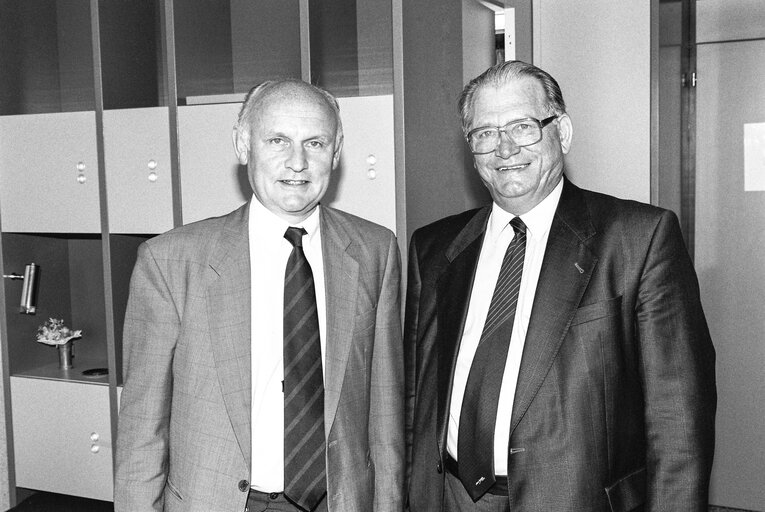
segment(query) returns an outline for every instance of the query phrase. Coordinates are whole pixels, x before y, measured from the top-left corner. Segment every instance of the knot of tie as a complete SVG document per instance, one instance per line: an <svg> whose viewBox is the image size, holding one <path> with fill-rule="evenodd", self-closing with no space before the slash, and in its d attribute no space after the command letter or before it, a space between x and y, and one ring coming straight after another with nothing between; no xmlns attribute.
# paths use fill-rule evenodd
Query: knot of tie
<svg viewBox="0 0 765 512"><path fill-rule="evenodd" d="M290 242L293 247L302 247L302 239L303 235L307 234L306 230L301 227L288 227L283 237Z"/></svg>
<svg viewBox="0 0 765 512"><path fill-rule="evenodd" d="M525 224L521 219L520 217L513 217L515 218L511 219L510 224L513 228L516 234L517 235L521 233L525 233L527 228Z"/></svg>

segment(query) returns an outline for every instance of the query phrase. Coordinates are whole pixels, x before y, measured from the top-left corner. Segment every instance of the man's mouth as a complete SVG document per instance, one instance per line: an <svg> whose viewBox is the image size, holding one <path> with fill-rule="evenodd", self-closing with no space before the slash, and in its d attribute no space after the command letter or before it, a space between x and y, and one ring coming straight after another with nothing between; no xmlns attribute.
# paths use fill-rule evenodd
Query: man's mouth
<svg viewBox="0 0 765 512"><path fill-rule="evenodd" d="M523 163L525 164L507 165L498 167L495 169L499 172L507 172L520 170L525 169L529 164L527 163Z"/></svg>
<svg viewBox="0 0 765 512"><path fill-rule="evenodd" d="M287 185L296 186L306 184L309 182L306 180L288 180L284 179L286 180L280 180L280 182Z"/></svg>

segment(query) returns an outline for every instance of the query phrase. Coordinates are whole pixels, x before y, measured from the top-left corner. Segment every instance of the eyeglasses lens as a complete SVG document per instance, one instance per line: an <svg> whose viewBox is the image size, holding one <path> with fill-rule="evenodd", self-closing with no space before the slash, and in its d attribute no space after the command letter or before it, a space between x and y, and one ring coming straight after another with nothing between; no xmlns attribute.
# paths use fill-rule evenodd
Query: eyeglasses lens
<svg viewBox="0 0 765 512"><path fill-rule="evenodd" d="M542 135L541 127L539 123L532 120L523 120L509 123L499 129L494 127L488 127L476 130L470 134L469 139L471 150L475 153L489 153L494 151L499 145L502 131L517 146L526 146L534 144L540 140Z"/></svg>

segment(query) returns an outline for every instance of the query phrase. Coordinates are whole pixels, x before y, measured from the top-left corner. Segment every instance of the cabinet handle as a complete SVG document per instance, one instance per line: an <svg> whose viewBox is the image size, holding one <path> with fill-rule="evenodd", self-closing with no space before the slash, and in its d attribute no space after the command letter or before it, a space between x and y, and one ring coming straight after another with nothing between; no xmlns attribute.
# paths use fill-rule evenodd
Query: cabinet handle
<svg viewBox="0 0 765 512"><path fill-rule="evenodd" d="M149 160L148 165L149 170L148 179L152 183L157 181L158 177L157 172L156 174L156 169L158 165L156 161L152 159L153 160Z"/></svg>
<svg viewBox="0 0 765 512"><path fill-rule="evenodd" d="M86 180L85 171L86 166L85 166L84 162L81 161L76 164L77 174L76 179L79 184L85 184Z"/></svg>
<svg viewBox="0 0 765 512"><path fill-rule="evenodd" d="M95 444L91 446L90 451L95 454L96 452L97 454L100 450L100 446Z"/></svg>
<svg viewBox="0 0 765 512"><path fill-rule="evenodd" d="M95 443L96 442L100 439L100 435L98 433L94 432L93 431L90 435L90 437L91 441Z"/></svg>
<svg viewBox="0 0 765 512"><path fill-rule="evenodd" d="M368 180L372 180L376 179L377 175L376 169L374 167L377 162L377 158L374 154L370 154L366 159L368 165L367 174Z"/></svg>

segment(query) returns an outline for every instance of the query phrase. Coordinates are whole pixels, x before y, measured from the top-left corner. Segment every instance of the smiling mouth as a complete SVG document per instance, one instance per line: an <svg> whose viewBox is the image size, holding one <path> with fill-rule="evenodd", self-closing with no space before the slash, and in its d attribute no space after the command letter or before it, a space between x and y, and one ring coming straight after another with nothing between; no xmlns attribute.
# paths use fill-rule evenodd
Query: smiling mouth
<svg viewBox="0 0 765 512"><path fill-rule="evenodd" d="M309 183L307 180L288 180L284 179L286 180L280 180L280 182L287 185L294 186L303 185Z"/></svg>
<svg viewBox="0 0 765 512"><path fill-rule="evenodd" d="M528 162L523 164L511 165L500 166L495 169L499 172L508 172L520 170L524 169L529 166Z"/></svg>

